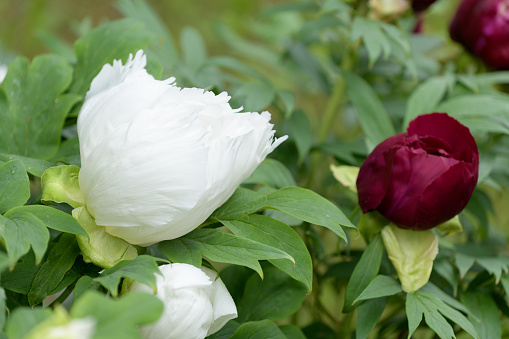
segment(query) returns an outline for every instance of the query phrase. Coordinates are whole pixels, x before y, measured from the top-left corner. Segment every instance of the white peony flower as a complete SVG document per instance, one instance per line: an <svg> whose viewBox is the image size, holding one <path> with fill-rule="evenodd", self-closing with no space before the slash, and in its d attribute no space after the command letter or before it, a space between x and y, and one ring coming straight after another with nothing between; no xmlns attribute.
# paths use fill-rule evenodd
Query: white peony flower
<svg viewBox="0 0 509 339"><path fill-rule="evenodd" d="M85 198L87 208L96 221L97 225L106 226L107 232L130 243L146 246L164 240L177 238L195 229L218 207L230 197L241 182L250 175L265 157L288 137L275 139L269 113L241 113L231 108L228 102L230 97L224 92L218 95L198 88L179 88L172 84L173 78L162 81L156 80L145 71L146 57L141 49L123 65L120 60L104 66L91 85L78 119L78 132L80 141L81 165L79 183Z"/></svg>
<svg viewBox="0 0 509 339"><path fill-rule="evenodd" d="M54 327L49 330L45 338L50 339L92 339L95 329L95 320L90 317L87 318L75 319L71 320L68 324Z"/></svg>
<svg viewBox="0 0 509 339"><path fill-rule="evenodd" d="M2 83L5 78L6 74L7 76L8 66L1 64L0 65L0 84Z"/></svg>
<svg viewBox="0 0 509 339"><path fill-rule="evenodd" d="M157 291L156 295L164 304L164 310L158 322L140 327L140 333L144 339L201 339L216 332L224 326L229 320L237 317L237 310L234 302L224 284L215 271L205 267L199 269L191 265L175 263L158 267L163 275L157 275ZM152 289L146 285L134 281L128 290L132 292L142 292L153 293Z"/></svg>

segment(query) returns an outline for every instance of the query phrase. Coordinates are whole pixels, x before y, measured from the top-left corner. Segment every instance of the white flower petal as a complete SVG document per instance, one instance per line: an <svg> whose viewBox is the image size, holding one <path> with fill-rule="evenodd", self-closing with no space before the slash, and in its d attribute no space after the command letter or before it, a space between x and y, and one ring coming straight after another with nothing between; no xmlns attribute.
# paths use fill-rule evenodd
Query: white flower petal
<svg viewBox="0 0 509 339"><path fill-rule="evenodd" d="M2 83L5 78L6 74L7 76L8 67L6 65L0 64L0 84Z"/></svg>

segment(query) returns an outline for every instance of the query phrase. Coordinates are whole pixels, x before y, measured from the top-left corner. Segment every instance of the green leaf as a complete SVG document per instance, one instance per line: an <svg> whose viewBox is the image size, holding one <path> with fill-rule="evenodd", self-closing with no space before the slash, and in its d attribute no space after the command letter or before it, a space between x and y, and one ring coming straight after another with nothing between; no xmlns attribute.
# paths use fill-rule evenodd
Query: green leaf
<svg viewBox="0 0 509 339"><path fill-rule="evenodd" d="M295 106L295 98L294 94L290 91L286 90L277 90L277 94L278 96L282 102L285 108L285 118L289 118L292 114L294 110Z"/></svg>
<svg viewBox="0 0 509 339"><path fill-rule="evenodd" d="M369 55L369 67L372 67L383 52L385 58L387 58L391 51L391 45L385 34L382 32L381 27L378 21L373 20L359 16L356 16L353 21L351 33L351 41L355 42L362 39Z"/></svg>
<svg viewBox="0 0 509 339"><path fill-rule="evenodd" d="M503 273L509 273L509 258L501 256L499 257L480 257L476 258L476 262L481 266L487 270L491 275L495 275L496 279L496 284L498 284Z"/></svg>
<svg viewBox="0 0 509 339"><path fill-rule="evenodd" d="M2 122L0 126L0 152L15 154L41 159L48 159L56 153L60 144L61 132L65 118L69 110L81 98L73 94L62 94L70 84L73 71L64 58L56 55L42 55L34 58L31 63L25 57L17 57L9 66L9 71L2 84L4 90L8 108L2 110L2 99L0 95L0 118Z"/></svg>
<svg viewBox="0 0 509 339"><path fill-rule="evenodd" d="M40 323L51 317L52 313L50 309L46 308L36 308L20 307L15 309L8 319L6 326L6 333L9 339L24 339L32 329Z"/></svg>
<svg viewBox="0 0 509 339"><path fill-rule="evenodd" d="M356 326L356 339L366 339L375 326L382 314L384 309L387 302L387 298L380 298L368 300L360 305L358 309L357 319Z"/></svg>
<svg viewBox="0 0 509 339"><path fill-rule="evenodd" d="M279 259L283 259L288 260L294 263L294 259L287 253L277 248L215 229L197 229L184 236L173 240L164 241L159 244L158 249L169 259L173 262L181 262L192 264L197 267L201 267L201 255L213 261L245 266L255 270L263 278L263 273L258 260ZM188 262L181 260L188 259Z"/></svg>
<svg viewBox="0 0 509 339"><path fill-rule="evenodd" d="M32 248L35 254L36 264L41 261L45 253L49 239L49 232L41 220L29 213L18 213L13 215L9 213L4 216L0 216L0 236L3 238L9 259L9 266L12 271L17 261Z"/></svg>
<svg viewBox="0 0 509 339"><path fill-rule="evenodd" d="M458 286L459 282L459 278L457 273L451 263L448 260L445 259L441 260L435 260L433 263L433 270L439 275L443 278L449 283L453 290L453 295L457 295Z"/></svg>
<svg viewBox="0 0 509 339"><path fill-rule="evenodd" d="M4 213L11 208L25 204L30 197L30 182L24 166L19 160L11 160L0 167L0 214Z"/></svg>
<svg viewBox="0 0 509 339"><path fill-rule="evenodd" d="M49 295L60 282L64 276L66 272L70 270L73 265L76 258L80 253L75 236L70 234L63 234L55 245L50 251L46 260L42 265L36 275L32 283L28 296L28 300L31 306L41 303L44 298Z"/></svg>
<svg viewBox="0 0 509 339"><path fill-rule="evenodd" d="M6 289L17 293L24 294L28 294L32 284L32 282L36 275L40 267L35 264L35 258L33 253L29 252L28 254L21 258L12 271L3 272L1 276L2 287Z"/></svg>
<svg viewBox="0 0 509 339"><path fill-rule="evenodd" d="M181 32L180 41L183 59L184 63L193 70L197 70L204 62L207 58L206 46L201 35L195 28L191 27L184 27Z"/></svg>
<svg viewBox="0 0 509 339"><path fill-rule="evenodd" d="M18 160L22 162L27 172L37 177L41 177L45 170L54 165L50 162L38 159L26 157L14 154L0 153L0 161L7 162L13 160Z"/></svg>
<svg viewBox="0 0 509 339"><path fill-rule="evenodd" d="M298 163L301 164L306 156L309 152L313 143L313 133L311 129L310 121L308 117L304 111L300 110L297 110L288 118L287 123L288 126L290 139L295 142L298 154Z"/></svg>
<svg viewBox="0 0 509 339"><path fill-rule="evenodd" d="M306 294L306 288L300 283L294 280L278 269L273 267L265 268L265 277L262 281L260 277L254 274L249 278L245 286L244 294L241 300L237 305L239 315L237 321L242 322L268 319L276 321L284 319L297 311L301 306Z"/></svg>
<svg viewBox="0 0 509 339"><path fill-rule="evenodd" d="M262 110L269 106L274 100L276 92L274 88L270 83L264 82L251 82L240 85L235 93L236 98L243 98L242 100L245 111L253 112L257 112Z"/></svg>
<svg viewBox="0 0 509 339"><path fill-rule="evenodd" d="M61 232L63 232L80 235L88 239L88 235L78 221L70 215L53 207L38 205L30 205L28 206L24 206L16 207L8 211L4 216L11 216L19 214L31 214L39 219L45 226Z"/></svg>
<svg viewBox="0 0 509 339"><path fill-rule="evenodd" d="M215 56L213 57L209 57L205 62L203 67L216 66L223 67L235 71L249 75L262 81L264 81L264 77L256 71L237 59L232 57L224 56Z"/></svg>
<svg viewBox="0 0 509 339"><path fill-rule="evenodd" d="M289 226L271 218L262 215L255 214L247 216L240 220L232 220L224 224L236 235L262 243L279 249L291 255L295 259L295 264L285 259L270 259L269 261L284 272L305 285L310 293L312 289L312 264L311 257L301 237Z"/></svg>
<svg viewBox="0 0 509 339"><path fill-rule="evenodd" d="M429 281L427 284L420 289L420 291L425 292L432 294L447 304L462 312L467 314L467 315L475 317L468 308L456 299L452 297L441 289Z"/></svg>
<svg viewBox="0 0 509 339"><path fill-rule="evenodd" d="M348 283L345 294L345 303L342 311L345 313L353 311L356 306L354 302L361 294L375 277L377 276L381 263L383 251L383 244L380 235L375 236L362 255L353 272Z"/></svg>
<svg viewBox="0 0 509 339"><path fill-rule="evenodd" d="M238 188L228 200L211 215L211 217L220 220L229 220L236 219L255 212L259 210L263 207L266 196L262 193L243 188Z"/></svg>
<svg viewBox="0 0 509 339"><path fill-rule="evenodd" d="M299 327L293 325L287 324L289 325L285 325L279 326L279 328L285 336L288 339L306 339L306 337Z"/></svg>
<svg viewBox="0 0 509 339"><path fill-rule="evenodd" d="M75 286L73 290L73 294L75 299L76 300L82 296L88 290L96 290L100 287L99 283L94 281L94 278L86 275L78 279Z"/></svg>
<svg viewBox="0 0 509 339"><path fill-rule="evenodd" d="M475 261L475 258L469 256L458 252L455 257L455 262L460 274L460 278L463 279L465 275L473 265Z"/></svg>
<svg viewBox="0 0 509 339"><path fill-rule="evenodd" d="M454 332L450 324L445 320L444 316L458 325L475 338L479 338L474 328L470 322L463 314L451 307L435 296L426 292L419 291L407 294L406 309L409 326L409 339L422 319L422 314L424 314L425 320L428 326L435 331L441 339L447 339L454 338Z"/></svg>
<svg viewBox="0 0 509 339"><path fill-rule="evenodd" d="M362 128L368 140L374 145L378 144L389 137L394 135L396 132L389 116L384 106L373 89L366 81L356 74L343 71L342 72L347 84L347 94L353 105L357 111L359 120Z"/></svg>
<svg viewBox="0 0 509 339"><path fill-rule="evenodd" d="M417 87L410 96L407 102L407 106L402 127L406 130L411 120L415 119L419 115L435 112L438 105L444 96L450 83L450 77L436 76L438 77L431 77Z"/></svg>
<svg viewBox="0 0 509 339"><path fill-rule="evenodd" d="M142 22L130 19L125 19L107 23L99 26L77 40L74 45L74 49L77 57L77 62L74 74L74 80L70 88L70 92L85 95L89 88L93 78L97 75L104 65L113 62L113 60L121 59L125 61L130 53L134 53L138 50L144 48L152 41L153 35Z"/></svg>
<svg viewBox="0 0 509 339"><path fill-rule="evenodd" d="M85 198L79 187L79 167L72 165L65 166L60 166L52 167L46 170L41 178L42 189L43 191L41 199L44 203L50 202L51 201L59 203L67 203L74 208L77 208L85 205Z"/></svg>
<svg viewBox="0 0 509 339"><path fill-rule="evenodd" d="M112 267L102 272L99 277L95 278L94 280L103 286L115 297L118 293L118 288L121 278L128 278L147 285L155 290L156 286L156 274L160 274L157 263L158 258L146 255L141 255L132 260L124 260Z"/></svg>
<svg viewBox="0 0 509 339"><path fill-rule="evenodd" d="M92 317L97 321L94 335L94 339L139 339L138 326L154 322L160 317L163 311L164 307L163 303L156 297L145 293L130 293L114 300L96 292L89 291L76 301L71 310L71 314L73 318L79 318Z"/></svg>
<svg viewBox="0 0 509 339"><path fill-rule="evenodd" d="M360 301L369 299L373 299L382 297L389 296L399 293L403 291L400 284L393 278L389 276L383 275L378 275L373 279L362 293L355 299L354 304Z"/></svg>
<svg viewBox="0 0 509 339"><path fill-rule="evenodd" d="M267 158L259 165L251 175L251 176L244 181L243 184L260 184L276 188L281 188L291 186L297 186L296 182L292 174L285 165L278 161L273 159Z"/></svg>
<svg viewBox="0 0 509 339"><path fill-rule="evenodd" d="M471 322L476 331L481 339L500 338L502 337L502 327L498 307L489 295L480 291L468 291L461 294L461 300L472 312L478 320L472 320Z"/></svg>
<svg viewBox="0 0 509 339"><path fill-rule="evenodd" d="M233 335L230 339L247 339L245 338L254 339L287 339L287 338L274 322L269 320L262 320L260 321L254 321L243 324L235 331Z"/></svg>
<svg viewBox="0 0 509 339"><path fill-rule="evenodd" d="M4 289L0 287L0 329L4 329L6 318L6 298L5 291Z"/></svg>

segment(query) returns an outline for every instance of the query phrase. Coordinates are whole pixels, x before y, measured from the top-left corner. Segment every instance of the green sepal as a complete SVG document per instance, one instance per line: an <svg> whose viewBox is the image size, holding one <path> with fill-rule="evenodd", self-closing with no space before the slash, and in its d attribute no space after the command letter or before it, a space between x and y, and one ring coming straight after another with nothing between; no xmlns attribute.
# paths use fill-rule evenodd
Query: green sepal
<svg viewBox="0 0 509 339"><path fill-rule="evenodd" d="M397 272L404 291L410 293L416 291L427 283L430 277L433 265L433 261L438 253L438 238L431 230L423 231L417 231L401 229L391 223L382 230L382 237L388 256Z"/></svg>
<svg viewBox="0 0 509 339"><path fill-rule="evenodd" d="M439 225L435 228L439 231L444 235L448 235L456 233L459 233L463 231L462 225L458 215L456 215L456 216L449 220Z"/></svg>
<svg viewBox="0 0 509 339"><path fill-rule="evenodd" d="M63 202L68 204L74 208L77 208L85 205L85 198L80 189L79 182L79 167L72 165L67 165L63 166L51 167L45 171L41 178L43 191L41 199L45 204L51 201L58 203L62 203Z"/></svg>
<svg viewBox="0 0 509 339"><path fill-rule="evenodd" d="M335 179L339 181L342 185L348 188L353 192L357 193L356 181L359 173L360 168L355 166L351 166L343 165L337 166L331 165L330 168Z"/></svg>
<svg viewBox="0 0 509 339"><path fill-rule="evenodd" d="M85 207L80 207L72 210L72 215L79 222L89 235L90 241L83 236L77 235L78 244L82 252L84 261L89 263L90 262L96 265L107 269L112 267L122 260L131 260L137 257L138 253L135 247L121 239L113 236L106 232L105 227L97 225L94 219Z"/></svg>

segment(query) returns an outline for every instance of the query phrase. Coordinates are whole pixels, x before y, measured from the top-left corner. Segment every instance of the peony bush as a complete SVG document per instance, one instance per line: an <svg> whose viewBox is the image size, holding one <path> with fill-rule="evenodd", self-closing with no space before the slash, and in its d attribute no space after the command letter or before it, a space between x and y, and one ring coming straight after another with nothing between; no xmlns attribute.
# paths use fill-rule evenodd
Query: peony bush
<svg viewBox="0 0 509 339"><path fill-rule="evenodd" d="M5 13L0 28L0 94L0 339L83 339L356 338L504 338L508 336L509 267L506 226L509 178L509 101L505 60L507 1L411 1L407 0L256 2L148 2L141 0L108 1L83 7L78 3L27 3L25 7L7 3L0 6ZM84 22L70 23L68 8ZM20 24L31 22L20 35Z"/></svg>

